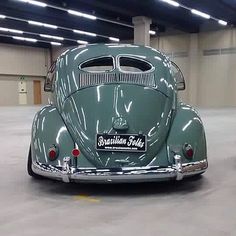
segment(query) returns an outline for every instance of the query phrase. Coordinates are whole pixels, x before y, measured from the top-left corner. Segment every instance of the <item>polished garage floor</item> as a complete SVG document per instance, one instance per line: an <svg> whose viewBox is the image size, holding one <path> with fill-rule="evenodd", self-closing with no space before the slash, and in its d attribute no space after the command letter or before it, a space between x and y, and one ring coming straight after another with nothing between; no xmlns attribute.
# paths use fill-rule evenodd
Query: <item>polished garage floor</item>
<svg viewBox="0 0 236 236"><path fill-rule="evenodd" d="M201 178L176 183L121 185L92 185L68 184L47 180L33 180L26 173L26 161L30 138L30 131L33 115L40 107L0 107L0 236L22 236L47 235L60 236L64 235L99 236L125 235L192 236L198 235L231 236L236 236L236 109L208 110L201 110L202 117L206 127L208 141L209 171Z"/></svg>

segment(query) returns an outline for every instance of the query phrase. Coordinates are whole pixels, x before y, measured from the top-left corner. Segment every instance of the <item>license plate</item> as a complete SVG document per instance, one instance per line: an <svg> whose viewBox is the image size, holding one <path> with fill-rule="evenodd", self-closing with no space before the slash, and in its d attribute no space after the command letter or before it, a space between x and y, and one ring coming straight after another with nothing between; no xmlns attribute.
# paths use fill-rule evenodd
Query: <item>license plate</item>
<svg viewBox="0 0 236 236"><path fill-rule="evenodd" d="M96 149L99 151L107 151L134 152L146 152L146 145L147 147L146 140L146 136L144 135L139 135L121 134L123 135L117 134L113 135L109 134L97 134L96 137Z"/></svg>

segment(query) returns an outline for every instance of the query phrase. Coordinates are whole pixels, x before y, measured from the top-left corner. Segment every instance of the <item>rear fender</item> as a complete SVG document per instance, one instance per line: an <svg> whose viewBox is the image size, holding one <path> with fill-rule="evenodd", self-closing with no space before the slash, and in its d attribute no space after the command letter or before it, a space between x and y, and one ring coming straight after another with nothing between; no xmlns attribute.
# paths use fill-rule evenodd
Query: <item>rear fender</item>
<svg viewBox="0 0 236 236"><path fill-rule="evenodd" d="M207 151L205 133L202 121L197 113L191 106L181 103L178 106L175 117L173 121L167 141L167 147L168 157L171 163L174 163L174 154L179 154L182 158L183 163L193 162L196 161L200 161L207 158ZM194 157L190 160L184 157L183 145L187 143L191 145L194 149Z"/></svg>
<svg viewBox="0 0 236 236"><path fill-rule="evenodd" d="M70 157L72 161L71 162L72 166L76 165L75 160L71 153L75 146L75 144L64 123L56 107L50 105L41 109L36 115L33 122L31 138L31 144L32 162L39 162L43 164L48 164L59 167L62 166L64 157ZM58 146L58 157L52 162L48 157L48 149L54 145ZM78 158L77 157L79 165L80 162L81 166L88 166L88 167L92 166L83 155L82 152Z"/></svg>

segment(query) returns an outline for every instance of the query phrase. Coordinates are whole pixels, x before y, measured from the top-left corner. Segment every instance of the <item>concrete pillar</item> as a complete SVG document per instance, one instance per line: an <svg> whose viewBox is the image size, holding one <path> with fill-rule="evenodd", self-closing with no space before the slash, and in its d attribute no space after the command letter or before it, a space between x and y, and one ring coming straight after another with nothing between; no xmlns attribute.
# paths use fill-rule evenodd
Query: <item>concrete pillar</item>
<svg viewBox="0 0 236 236"><path fill-rule="evenodd" d="M151 19L148 18L144 16L135 16L137 17L133 17L132 20L134 27L134 44L141 45L150 46L150 36L149 31L150 29Z"/></svg>
<svg viewBox="0 0 236 236"><path fill-rule="evenodd" d="M190 103L190 104L194 105L198 105L199 99L198 97L199 93L200 82L201 82L199 77L200 73L199 58L199 35L197 34L191 34L190 36L189 55L189 76L188 95Z"/></svg>

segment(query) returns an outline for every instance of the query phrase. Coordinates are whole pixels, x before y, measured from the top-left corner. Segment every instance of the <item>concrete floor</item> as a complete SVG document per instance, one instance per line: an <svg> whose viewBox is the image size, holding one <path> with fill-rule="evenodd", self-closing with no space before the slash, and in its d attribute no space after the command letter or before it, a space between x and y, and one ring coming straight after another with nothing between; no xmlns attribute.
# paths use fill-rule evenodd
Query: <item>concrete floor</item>
<svg viewBox="0 0 236 236"><path fill-rule="evenodd" d="M100 235L104 236L123 235L133 235L186 236L204 235L224 236L236 236L236 154L235 150L236 144L236 109L208 110L202 110L201 114L205 124L208 142L209 168L202 178L175 183L163 183L124 185L94 185L66 184L49 180L35 180L29 177L26 172L26 165L27 155L30 139L30 132L33 115L40 107L0 107L0 164L1 168L0 187L0 236L7 236L62 235Z"/></svg>

